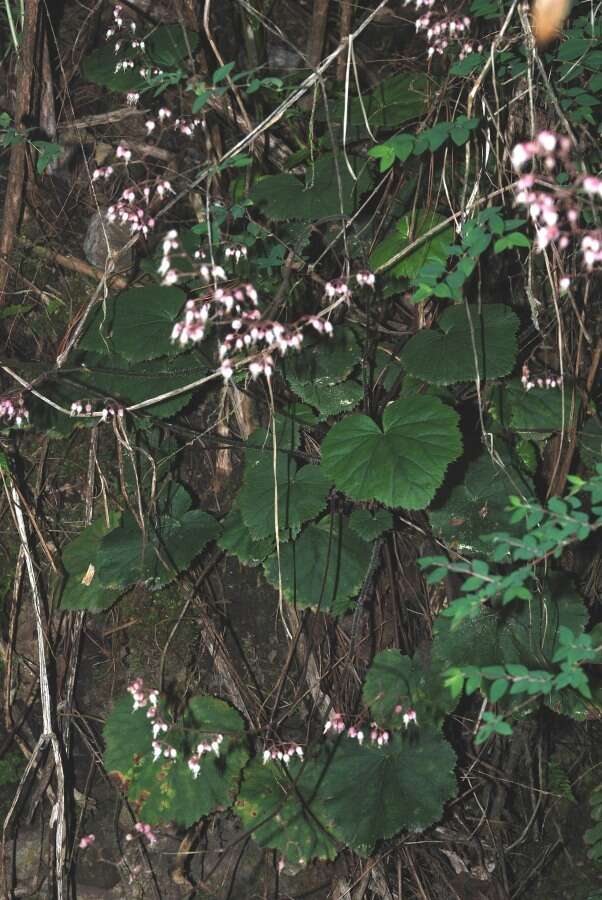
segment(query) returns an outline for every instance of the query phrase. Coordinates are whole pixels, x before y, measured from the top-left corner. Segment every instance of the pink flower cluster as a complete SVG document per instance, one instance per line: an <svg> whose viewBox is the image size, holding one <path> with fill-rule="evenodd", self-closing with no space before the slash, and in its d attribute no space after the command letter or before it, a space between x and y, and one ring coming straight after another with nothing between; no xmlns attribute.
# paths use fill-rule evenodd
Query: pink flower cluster
<svg viewBox="0 0 602 900"><path fill-rule="evenodd" d="M127 688L127 692L131 694L134 702L133 707L134 711L145 707L150 703L152 708L157 706L159 694L155 689L151 689L148 693L145 687L143 678L136 678Z"/></svg>
<svg viewBox="0 0 602 900"><path fill-rule="evenodd" d="M479 52L483 51L483 46L466 39L471 26L471 19L467 16L462 16L436 13L432 10L435 5L434 0L404 0L404 5L408 6L411 2L418 12L425 7L428 11L421 15L416 21L416 31L425 33L429 45L428 52L429 59L435 55L443 55L451 45L460 44L459 58L461 59L473 52Z"/></svg>
<svg viewBox="0 0 602 900"><path fill-rule="evenodd" d="M512 150L511 157L512 165L518 172L529 162L536 158L543 158L545 168L549 171L553 171L556 167L558 160L566 160L570 159L571 143L567 137L557 135L552 132L543 130L539 133L534 140L515 145Z"/></svg>
<svg viewBox="0 0 602 900"><path fill-rule="evenodd" d="M329 281L325 284L324 291L326 297L334 300L338 299L349 302L352 297L352 293L348 281L342 278L337 278ZM361 270L354 275L358 286L374 289L375 283L375 274L368 270Z"/></svg>
<svg viewBox="0 0 602 900"><path fill-rule="evenodd" d="M166 235L162 242L162 258L157 271L162 277L162 285L172 285L177 283L180 276L172 264L172 252L180 251L179 256L183 258L187 256L186 251L182 250L178 238L177 230L171 229ZM198 249L194 254L195 262L194 267L190 272L182 273L183 277L188 277L197 274L207 283L228 280L223 267L214 263L210 264L206 261L206 255L204 251Z"/></svg>
<svg viewBox="0 0 602 900"><path fill-rule="evenodd" d="M530 391L536 387L542 389L553 389L562 386L562 376L546 376L545 379L540 377L535 378L531 375L528 364L526 362L522 367L521 384L526 391Z"/></svg>
<svg viewBox="0 0 602 900"><path fill-rule="evenodd" d="M22 395L17 395L12 398L8 397L0 399L0 418L9 424L13 423L18 427L29 420L29 412L26 407Z"/></svg>
<svg viewBox="0 0 602 900"><path fill-rule="evenodd" d="M70 412L71 416L91 415L93 411L93 405L90 401L80 400L72 403L70 408Z"/></svg>
<svg viewBox="0 0 602 900"><path fill-rule="evenodd" d="M343 715L335 711L332 711L323 729L323 733L343 734L346 730L349 738L356 739L361 746L365 739L366 734L360 725L355 724L347 727ZM370 741L374 744L380 747L385 746L389 741L391 736L389 731L380 727L376 722L371 722L369 732ZM411 722L417 725L417 715L415 709L409 709L403 715L403 724L407 728ZM396 715L401 715L403 711L403 707L399 704L395 709Z"/></svg>
<svg viewBox="0 0 602 900"><path fill-rule="evenodd" d="M131 841L138 835L147 840L149 845L153 845L157 842L157 838L151 826L147 823L137 822L133 832L126 835L126 841Z"/></svg>
<svg viewBox="0 0 602 900"><path fill-rule="evenodd" d="M270 760L277 760L287 765L293 757L297 757L303 760L304 754L303 747L293 742L279 748L275 747L263 750L263 765L267 764Z"/></svg>
<svg viewBox="0 0 602 900"><path fill-rule="evenodd" d="M259 357L249 362L249 372L254 379L263 373L268 379L272 376L274 368L273 351L279 352L282 357L289 349L300 349L303 339L303 327L310 326L320 333L331 335L333 330L331 323L316 316L304 316L291 326L263 318L258 306L258 295L253 285L247 284L232 288L217 288L210 297L188 300L185 306L183 319L175 324L170 338L185 347L188 343L197 343L205 338L207 325L211 322L220 325L228 324L231 330L225 334L219 345L220 371L226 381L233 375L234 369L231 355L241 351L259 350ZM213 267L211 273L215 277L224 277L222 267ZM169 240L172 247L175 241Z"/></svg>
<svg viewBox="0 0 602 900"><path fill-rule="evenodd" d="M91 834L82 836L77 846L81 849L86 849L90 846L95 842L95 834Z"/></svg>
<svg viewBox="0 0 602 900"><path fill-rule="evenodd" d="M155 225L155 219L151 209L152 204L158 199L163 200L168 193L175 193L172 188L170 182L164 179L159 179L154 186L154 193L148 185L141 189L129 187L125 189L117 203L110 206L107 211L107 221L112 222L118 222L122 225L128 225L132 234L141 233L146 237Z"/></svg>
<svg viewBox="0 0 602 900"><path fill-rule="evenodd" d="M152 134L158 127L165 126L176 132L188 137L192 137L197 128L202 124L202 120L191 116L185 117L174 117L172 111L166 107L160 107L155 118L149 118L145 123L145 127L148 135ZM142 76L146 73L141 72Z"/></svg>
<svg viewBox="0 0 602 900"><path fill-rule="evenodd" d="M97 168L93 171L92 177L92 181L97 181L102 178L106 181L114 174L114 168L110 165L105 166Z"/></svg>
<svg viewBox="0 0 602 900"><path fill-rule="evenodd" d="M216 734L213 740L200 742L197 746L195 754L192 755L188 761L188 766L192 773L195 780L200 772L202 756L208 753L213 752L217 758L220 754L220 746L224 739L223 734Z"/></svg>
<svg viewBox="0 0 602 900"><path fill-rule="evenodd" d="M539 252L554 243L561 251L569 247L572 239L578 238L585 268L590 272L597 263L602 262L602 230L586 231L580 227L580 210L578 192L582 191L591 200L602 197L602 178L577 173L571 161L571 144L568 138L549 131L542 131L531 141L516 145L512 151L511 158L514 168L519 171L530 162L541 159L546 171L553 174L560 162L573 178L573 184L567 187L558 185L551 176L528 173L521 176L516 183L516 202L527 207L536 230L536 245ZM567 290L571 282L564 276L560 282L561 291Z"/></svg>

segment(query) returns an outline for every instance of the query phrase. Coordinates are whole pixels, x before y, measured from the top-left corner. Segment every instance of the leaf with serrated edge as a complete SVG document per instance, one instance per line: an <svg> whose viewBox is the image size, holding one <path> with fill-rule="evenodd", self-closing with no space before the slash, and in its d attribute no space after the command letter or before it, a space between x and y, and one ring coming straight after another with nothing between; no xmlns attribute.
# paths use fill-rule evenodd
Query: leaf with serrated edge
<svg viewBox="0 0 602 900"><path fill-rule="evenodd" d="M351 415L332 428L322 444L322 464L339 489L356 500L376 499L388 506L415 509L425 508L442 482L448 465L459 456L462 448L457 413L434 397L413 397L394 402L387 407L384 414L382 432L373 420L364 415Z"/></svg>

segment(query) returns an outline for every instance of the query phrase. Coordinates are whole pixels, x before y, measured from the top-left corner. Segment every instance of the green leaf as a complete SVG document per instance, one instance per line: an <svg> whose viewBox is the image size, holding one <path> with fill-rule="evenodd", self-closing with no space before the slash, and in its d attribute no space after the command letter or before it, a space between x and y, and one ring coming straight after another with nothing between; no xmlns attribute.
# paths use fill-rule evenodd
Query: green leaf
<svg viewBox="0 0 602 900"><path fill-rule="evenodd" d="M429 827L442 817L444 804L456 794L457 787L454 772L456 757L451 747L439 732L421 727L411 737L394 735L388 744L382 747L370 744L359 746L356 740L344 739L338 743L319 789L319 808L335 821L335 832L351 847L367 854L379 840L391 838L403 829L415 832Z"/></svg>
<svg viewBox="0 0 602 900"><path fill-rule="evenodd" d="M381 536L384 532L392 529L394 524L391 513L383 509L379 509L373 514L367 509L355 509L352 513L349 519L349 528L366 541L372 541Z"/></svg>
<svg viewBox="0 0 602 900"><path fill-rule="evenodd" d="M311 524L305 528L297 539L280 546L280 567L284 598L302 608L307 607L337 616L345 612L352 598L360 591L367 573L371 552L370 544L362 540L350 530L345 522L335 521L332 526L328 517L316 525ZM274 554L264 562L264 569L267 580L277 589L279 584L278 556Z"/></svg>
<svg viewBox="0 0 602 900"><path fill-rule="evenodd" d="M102 353L114 352L132 362L138 362L170 355L177 351L171 341L171 332L175 321L181 312L187 296L180 288L155 285L146 285L141 288L129 289L107 301L106 308L100 307L92 318L80 344L81 349Z"/></svg>
<svg viewBox="0 0 602 900"><path fill-rule="evenodd" d="M493 683L488 691L489 699L491 703L497 703L507 692L510 686L510 682L503 678L493 681Z"/></svg>
<svg viewBox="0 0 602 900"><path fill-rule="evenodd" d="M178 516L166 515L160 518L154 528L148 529L144 539L136 520L128 513L124 515L122 526L109 533L102 541L98 555L97 573L100 582L110 588L122 591L138 581L147 581L154 588L167 584L181 572L187 569L193 559L201 553L209 541L217 537L219 526L215 518L200 510L192 510Z"/></svg>
<svg viewBox="0 0 602 900"><path fill-rule="evenodd" d="M104 758L105 766L108 772L117 771L126 774L134 767L135 759L151 752L152 733L150 721L146 714L146 709L133 710L133 702L131 696L127 695L119 699L116 703L104 726L103 735L106 748Z"/></svg>
<svg viewBox="0 0 602 900"><path fill-rule="evenodd" d="M263 177L255 183L249 196L268 218L275 221L290 220L318 221L323 219L340 217L342 210L344 215L352 214L358 199L370 182L367 173L359 175L357 182L352 178L344 163L340 162L338 167L341 186L340 195L334 156L326 155L317 160L314 167L308 168L306 186L293 174L281 174Z"/></svg>
<svg viewBox="0 0 602 900"><path fill-rule="evenodd" d="M508 494L519 485L525 494L530 495L533 491L533 484L508 462L503 466L495 465L487 452L468 466L463 482L455 486L445 498L429 510L429 517L434 533L448 545L463 553L488 552L491 544L482 538L486 534L506 527L513 535L522 533L522 525L508 526Z"/></svg>
<svg viewBox="0 0 602 900"><path fill-rule="evenodd" d="M460 628L454 629L450 618L441 615L436 619L431 655L432 664L442 669L457 668L465 669L468 664L481 668L495 665L506 666L510 675L523 678L525 665L528 670L550 668L559 642L559 630L565 626L576 636L582 633L588 618L587 610L569 580L561 575L547 580L544 594L536 596L531 603L518 603L497 613L484 609L473 619L464 621ZM544 702L552 708L572 715L571 698L561 693L544 696Z"/></svg>
<svg viewBox="0 0 602 900"><path fill-rule="evenodd" d="M373 420L364 415L351 415L335 425L324 440L322 447L322 464L339 489L355 500L378 500L387 506L411 509L423 509L428 505L443 480L446 468L462 452L457 413L435 398L426 396L403 399L390 404L384 412L382 432Z"/></svg>
<svg viewBox="0 0 602 900"><path fill-rule="evenodd" d="M139 92L146 86L146 82L139 72L139 66L134 66L123 71L115 72L115 68L118 63L128 58L127 54L121 53L115 54L115 43L111 41L83 56L82 63L82 74L87 81L103 86L113 92Z"/></svg>
<svg viewBox="0 0 602 900"><path fill-rule="evenodd" d="M385 144L372 147L368 152L369 157L380 159L379 171L382 173L386 172L395 162L396 156L394 149L386 144Z"/></svg>
<svg viewBox="0 0 602 900"><path fill-rule="evenodd" d="M356 336L351 329L337 329L332 339L310 339L300 352L292 357L286 359L285 371L290 387L302 400L318 409L322 418L351 410L363 397L362 385L346 379L361 360L361 350Z"/></svg>
<svg viewBox="0 0 602 900"><path fill-rule="evenodd" d="M387 264L389 260L431 229L445 220L438 213L420 210L414 216L410 215L403 216L397 223L394 229L375 249L370 258L370 269L376 270ZM428 240L389 270L394 277L403 277L411 279L417 277L424 264L430 261L446 262L448 254L448 247L453 239L453 230L451 226Z"/></svg>
<svg viewBox="0 0 602 900"><path fill-rule="evenodd" d="M380 172L386 172L393 164L396 158L403 163L408 159L414 148L415 138L409 134L403 134L388 139L384 144L378 145L372 148L368 152L369 157L380 159Z"/></svg>
<svg viewBox="0 0 602 900"><path fill-rule="evenodd" d="M553 433L561 430L564 424L564 431L569 430L579 412L580 403L578 399L573 410L571 408L571 391L567 389L555 389L535 388L529 391L524 390L519 382L513 382L505 386L506 406L510 408L509 425L524 438L541 439L548 437ZM564 399L564 423L563 421L563 397Z"/></svg>
<svg viewBox="0 0 602 900"><path fill-rule="evenodd" d="M173 67L188 57L190 52L194 53L198 45L198 34L190 29L186 29L179 24L162 25L153 30L147 42L146 49L151 60L159 66L166 68Z"/></svg>
<svg viewBox="0 0 602 900"><path fill-rule="evenodd" d="M238 558L241 563L250 566L256 566L263 562L267 556L273 552L274 546L274 541L269 539L255 540L244 522L239 506L235 504L222 523L222 532L218 540L218 546L222 549Z"/></svg>
<svg viewBox="0 0 602 900"><path fill-rule="evenodd" d="M277 850L282 858L295 865L308 865L314 858L332 860L338 855L338 844L330 834L331 823L321 810L317 810L316 795L320 790L323 767L312 761L302 763L293 759L286 768L274 762L264 765L256 758L245 770L241 789L235 808L245 828L252 830L253 838L260 847L268 847Z"/></svg>
<svg viewBox="0 0 602 900"><path fill-rule="evenodd" d="M167 732L161 734L159 740L177 750L177 759L153 761L151 724L145 707L133 712L131 697L121 698L105 724L104 735L106 747L105 764L110 771L117 771L127 778L128 799L135 804L141 819L153 825L174 822L189 827L196 821L218 809L224 809L232 804L236 796L240 773L248 759L243 719L239 713L222 700L207 696L196 696L190 702L182 718L173 723L160 707L163 720L170 726ZM187 763L199 743L210 740L218 734L223 734L218 756L210 752L202 755L199 775L195 779Z"/></svg>
<svg viewBox="0 0 602 900"><path fill-rule="evenodd" d="M193 353L184 353L175 358L160 358L145 362L132 363L117 354L106 354L87 353L80 356L77 369L70 377L70 381L81 386L79 397L100 394L129 406L183 387L199 378L208 371L199 364L198 357ZM158 418L171 416L180 411L191 399L192 392L185 392L174 397L146 407L144 411Z"/></svg>
<svg viewBox="0 0 602 900"><path fill-rule="evenodd" d="M420 728L426 725L440 725L447 714L452 711L457 703L446 686L440 670L433 668L422 661L417 655L411 658L394 649L387 649L376 654L367 673L362 694L363 703L370 708L372 716L381 728L398 729L403 728L403 714L413 708L417 713L417 721Z"/></svg>
<svg viewBox="0 0 602 900"><path fill-rule="evenodd" d="M40 140L30 142L40 152L36 164L36 170L39 174L43 174L48 165L49 165L59 158L63 151L62 145Z"/></svg>
<svg viewBox="0 0 602 900"><path fill-rule="evenodd" d="M519 247L527 248L531 247L531 240L524 233L515 231L504 236L495 242L494 247L494 252L497 254L510 248Z"/></svg>
<svg viewBox="0 0 602 900"><path fill-rule="evenodd" d="M474 347L472 342L467 311L463 305L450 307L440 317L437 324L440 330L422 329L407 342L401 354L402 365L414 376L430 383L445 385L463 381L475 380L476 374L475 349L478 361L478 375L483 380L490 380L508 374L513 367L517 351L516 335L519 325L518 317L507 307L501 304L491 304L482 307L480 315L475 307L470 312L474 334Z"/></svg>
<svg viewBox="0 0 602 900"><path fill-rule="evenodd" d="M61 608L71 610L86 609L96 612L106 609L112 605L119 595L120 591L108 589L100 580L96 572L97 558L102 539L119 525L120 514L111 513L107 527L104 517L99 518L66 545L62 552L62 564L68 576L61 597Z"/></svg>
<svg viewBox="0 0 602 900"><path fill-rule="evenodd" d="M290 531L295 537L304 522L315 517L323 510L331 483L320 466L307 465L299 469L290 458L279 455L276 462L276 485L274 479L273 459L267 455L246 465L244 483L238 495L238 502L244 522L254 540L275 537L275 491L277 485L278 501L278 520L281 539L286 539Z"/></svg>
<svg viewBox="0 0 602 900"><path fill-rule="evenodd" d="M212 84L215 85L224 80L225 80L235 66L235 62L230 62L220 67L213 72L212 79Z"/></svg>
<svg viewBox="0 0 602 900"><path fill-rule="evenodd" d="M365 124L366 114L372 131L382 128L391 130L413 119L422 118L427 103L431 79L425 73L403 73L380 81L376 88L369 94L363 94L363 107L359 98L342 98L334 102L329 102L328 111L323 107L318 110L317 119L327 122L336 140L342 140L342 126L346 112L347 124L346 138L348 143L365 140L370 137Z"/></svg>

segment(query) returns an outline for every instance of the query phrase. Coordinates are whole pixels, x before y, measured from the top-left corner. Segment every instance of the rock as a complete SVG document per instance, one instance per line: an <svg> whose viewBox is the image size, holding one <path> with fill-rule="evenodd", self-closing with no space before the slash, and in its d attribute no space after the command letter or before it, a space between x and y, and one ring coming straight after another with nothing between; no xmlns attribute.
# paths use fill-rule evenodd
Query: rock
<svg viewBox="0 0 602 900"><path fill-rule="evenodd" d="M132 267L134 259L131 248L122 252L122 248L128 243L132 236L128 228L118 223L108 221L106 217L106 210L100 210L95 213L90 220L84 241L83 247L86 258L91 264L99 268L104 269L110 254L116 256L116 264L115 271L123 271Z"/></svg>

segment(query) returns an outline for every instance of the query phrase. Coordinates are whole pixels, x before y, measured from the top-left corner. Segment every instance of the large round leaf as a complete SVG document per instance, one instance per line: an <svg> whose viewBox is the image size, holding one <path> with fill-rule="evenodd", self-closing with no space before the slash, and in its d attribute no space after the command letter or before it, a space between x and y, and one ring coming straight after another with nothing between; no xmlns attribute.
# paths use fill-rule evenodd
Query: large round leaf
<svg viewBox="0 0 602 900"><path fill-rule="evenodd" d="M302 381L297 381L293 378L289 378L289 383L291 387L303 401L319 410L321 419L325 419L331 416L349 412L356 408L364 396L363 386L354 380L350 380L340 383L330 385L327 379L321 379L314 382Z"/></svg>
<svg viewBox="0 0 602 900"><path fill-rule="evenodd" d="M239 506L235 504L222 522L222 532L218 540L218 546L222 549L236 557L242 563L249 566L257 566L273 551L274 541L269 539L255 540L244 522Z"/></svg>
<svg viewBox="0 0 602 900"><path fill-rule="evenodd" d="M126 776L134 767L135 760L151 752L152 733L150 721L144 708L134 710L132 698L128 695L120 698L116 703L105 724L103 734L106 748L104 756L104 764L108 772L117 771Z"/></svg>
<svg viewBox="0 0 602 900"><path fill-rule="evenodd" d="M333 479L337 487L356 500L376 499L389 506L420 510L428 505L443 480L447 465L460 455L462 447L457 413L434 397L417 397L396 401L385 409L382 432L374 421L365 415L351 415L332 428L322 445L323 468Z"/></svg>
<svg viewBox="0 0 602 900"><path fill-rule="evenodd" d="M278 456L276 464L276 482L274 478L273 460L270 453L245 466L245 480L237 498L244 522L253 538L260 539L275 536L275 495L277 486L278 500L278 527L282 540L297 534L302 523L316 516L323 510L331 483L320 466L307 465L299 469L291 459Z"/></svg>
<svg viewBox="0 0 602 900"><path fill-rule="evenodd" d="M485 608L473 619L463 622L461 628L454 629L449 617L439 616L435 623L435 634L431 652L432 664L442 669L469 666L483 667L513 664L519 664L531 669L554 670L553 657L558 645L558 629L566 626L576 637L582 632L588 619L587 609L569 579L562 574L547 579L544 592L529 603L519 601L497 612ZM569 712L565 697L566 691L545 697L545 703L555 709L558 705Z"/></svg>
<svg viewBox="0 0 602 900"><path fill-rule="evenodd" d="M201 510L192 510L178 517L167 515L160 518L155 527L143 536L137 523L131 515L125 514L122 527L114 530L103 539L98 555L98 575L100 582L110 588L122 590L139 581L147 581L155 588L165 585L188 567L192 561L219 532L219 525L215 519Z"/></svg>
<svg viewBox="0 0 602 900"><path fill-rule="evenodd" d="M107 301L106 307L100 307L92 319L80 344L81 348L101 353L115 352L133 363L170 355L178 351L170 339L173 325L183 308L187 295L178 288L150 284L143 287L130 289Z"/></svg>
<svg viewBox="0 0 602 900"><path fill-rule="evenodd" d="M192 698L182 719L172 723L162 709L162 717L170 726L168 731L160 734L159 740L177 751L177 759L153 758L151 722L145 708L133 711L131 697L121 698L105 724L104 737L106 745L105 764L109 771L117 771L127 778L129 801L136 803L141 819L151 824L174 822L187 827L218 808L227 808L235 800L240 773L248 758L243 720L236 710L220 699L206 696ZM213 739L218 733L223 735L219 756L207 752L201 757L199 774L194 779L187 760L194 754L197 743Z"/></svg>
<svg viewBox="0 0 602 900"><path fill-rule="evenodd" d="M393 529L393 518L390 512L383 509L378 509L372 514L368 509L360 508L356 508L352 513L349 519L349 526L351 530L367 541L373 541L386 531Z"/></svg>
<svg viewBox="0 0 602 900"><path fill-rule="evenodd" d="M571 392L568 388L558 389L535 388L529 391L523 389L519 381L508 384L505 388L503 401L502 420L524 438L541 440L562 429L569 430L579 412L580 403L578 399L573 410L571 406Z"/></svg>
<svg viewBox="0 0 602 900"><path fill-rule="evenodd" d="M316 161L315 166L308 168L306 186L293 174L281 174L269 176L259 179L252 189L250 199L261 208L267 217L275 221L295 219L311 222L352 213L362 192L370 185L367 172L360 174L356 182L344 165L338 164L338 178L334 156L326 155Z"/></svg>
<svg viewBox="0 0 602 900"><path fill-rule="evenodd" d="M345 523L332 525L329 518L317 524L306 527L297 540L284 544L280 548L280 570L284 595L287 600L301 607L310 607L336 616L346 611L351 597L358 593L365 579L370 559L370 545L353 533ZM276 588L279 584L279 567L277 554L273 554L264 564L266 578Z"/></svg>
<svg viewBox="0 0 602 900"><path fill-rule="evenodd" d="M388 649L376 654L367 673L362 694L363 703L370 708L372 717L376 720L381 728L396 729L403 727L403 714L412 709L416 710L419 728L425 725L440 725L446 715L452 711L457 702L445 686L441 670L416 656L412 658L395 649Z"/></svg>
<svg viewBox="0 0 602 900"><path fill-rule="evenodd" d="M480 312L475 308L470 312L474 333L474 348L467 313L464 305L449 307L437 321L438 329L423 329L413 336L405 346L401 356L403 365L411 375L433 384L444 385L462 381L474 380L476 376L475 351L478 361L478 376L482 381L507 375L514 365L517 349L516 335L519 325L518 317L507 307L501 304L483 306Z"/></svg>
<svg viewBox="0 0 602 900"><path fill-rule="evenodd" d="M103 516L86 528L62 550L62 564L68 576L61 597L61 608L71 610L85 609L96 612L106 609L112 605L119 595L120 591L111 589L101 582L96 572L97 556L103 538L119 525L119 514L112 513L109 518L108 527Z"/></svg>
<svg viewBox="0 0 602 900"><path fill-rule="evenodd" d="M278 850L280 855L291 864L300 865L308 864L312 859L334 859L338 852L337 842L330 835L330 824L327 817L316 813L315 802L323 769L314 762L302 763L293 759L287 768L273 762L263 766L257 758L245 769L242 787L235 808L245 827L252 829L253 839L262 847L268 847Z"/></svg>
<svg viewBox="0 0 602 900"><path fill-rule="evenodd" d="M469 465L462 483L454 488L441 504L429 510L429 516L434 532L448 544L463 552L487 552L492 544L482 538L484 534L499 530L522 533L523 523L509 524L508 497L517 493L531 495L534 489L531 481L510 464L503 467L493 464L490 455L486 453Z"/></svg>
<svg viewBox="0 0 602 900"><path fill-rule="evenodd" d="M351 329L338 329L331 339L312 339L298 354L286 359L286 376L292 390L306 403L318 409L322 418L350 411L363 398L363 388L360 383L347 378L361 360L361 350L356 336Z"/></svg>
<svg viewBox="0 0 602 900"><path fill-rule="evenodd" d="M320 807L335 821L335 833L349 845L361 852L369 852L379 840L390 838L405 829L413 831L423 830L441 819L445 802L455 795L457 787L454 771L456 759L453 749L438 731L420 727L404 735L395 734L386 746L380 747L365 743L362 747L353 739L343 739L338 744L320 786Z"/></svg>
<svg viewBox="0 0 602 900"><path fill-rule="evenodd" d="M88 353L81 356L81 368L70 378L82 387L80 396L96 396L99 392L106 397L120 402L127 406L141 402L182 387L194 381L204 374L194 354L188 353L182 354L176 358L163 358L131 364L122 357L115 354L107 355ZM173 415L181 410L191 398L191 392L187 392L144 408L147 413L159 418L163 418Z"/></svg>

